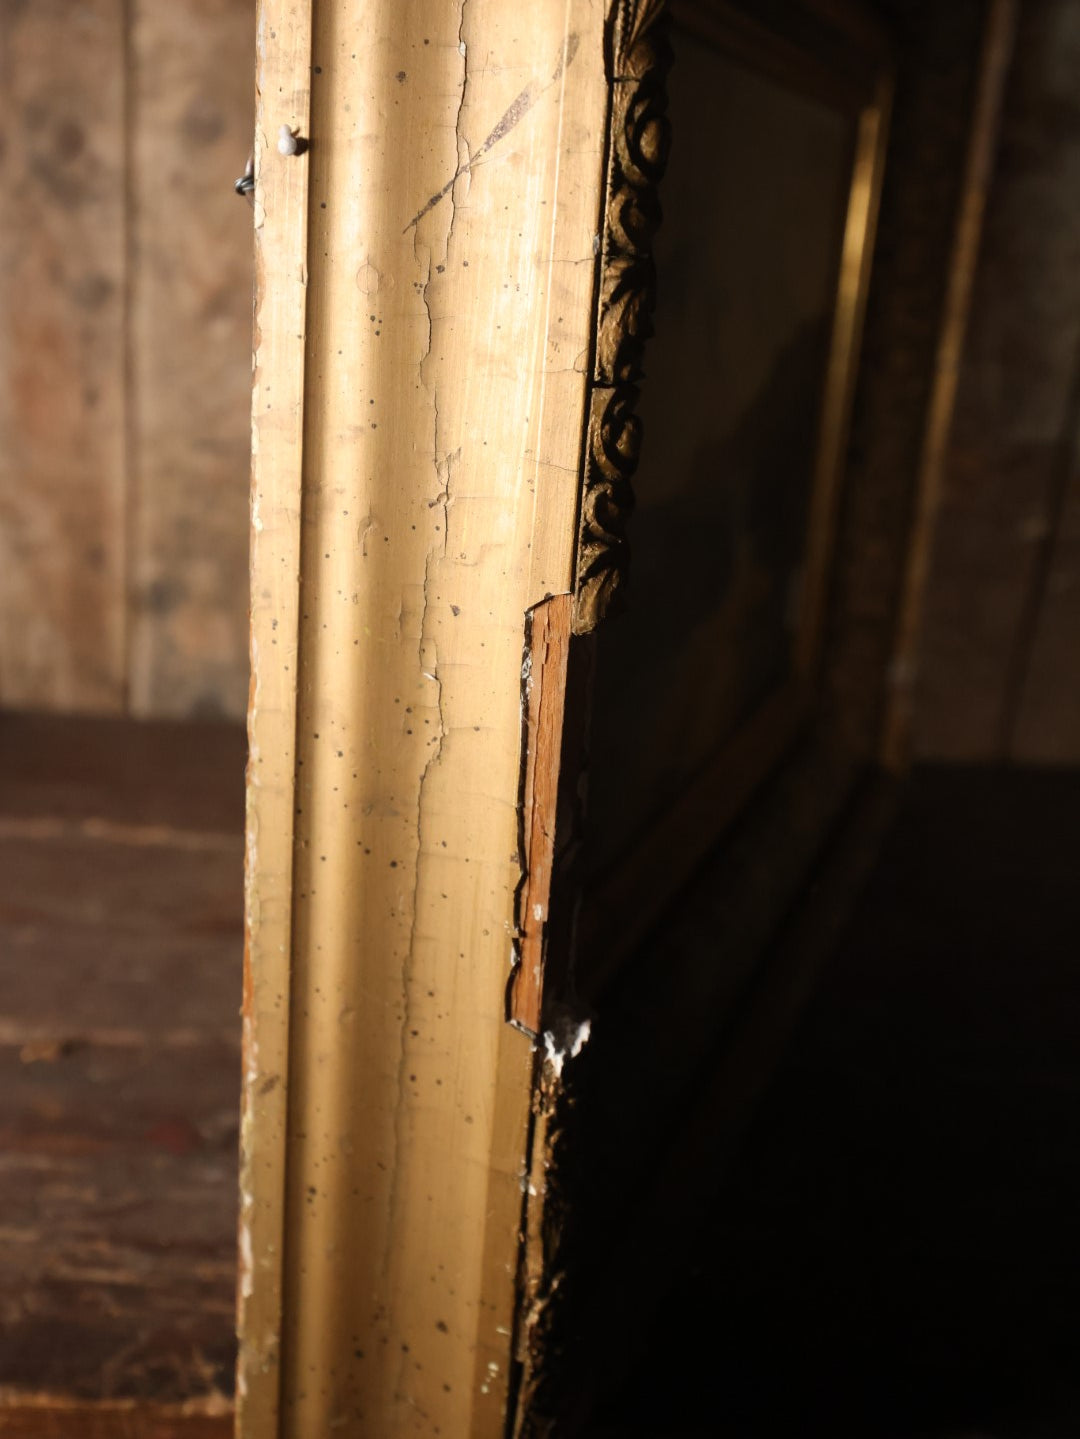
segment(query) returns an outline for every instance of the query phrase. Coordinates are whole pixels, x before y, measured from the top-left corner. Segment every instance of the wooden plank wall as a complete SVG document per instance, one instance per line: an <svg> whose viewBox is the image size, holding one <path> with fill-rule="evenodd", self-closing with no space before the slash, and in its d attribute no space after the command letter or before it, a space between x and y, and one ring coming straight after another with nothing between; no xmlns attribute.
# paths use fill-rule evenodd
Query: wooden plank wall
<svg viewBox="0 0 1080 1439"><path fill-rule="evenodd" d="M1080 399L1080 10L1072 0L1025 0L1007 94L998 161L988 206L927 595L915 725L916 752L920 757L963 761L1080 764Z"/></svg>
<svg viewBox="0 0 1080 1439"><path fill-rule="evenodd" d="M0 707L145 716L242 715L246 701L247 513L251 331L251 210L231 189L252 145L255 0L6 0L0 7L0 79L7 113L0 141L0 592Z"/></svg>

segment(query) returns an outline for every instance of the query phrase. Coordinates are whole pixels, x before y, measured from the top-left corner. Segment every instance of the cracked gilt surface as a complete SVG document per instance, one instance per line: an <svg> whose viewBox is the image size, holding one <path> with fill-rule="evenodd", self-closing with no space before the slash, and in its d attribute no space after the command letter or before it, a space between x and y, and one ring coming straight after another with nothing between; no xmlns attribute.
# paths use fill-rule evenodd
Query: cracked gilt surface
<svg viewBox="0 0 1080 1439"><path fill-rule="evenodd" d="M531 1058L528 1042L504 1023L516 883L521 650L525 610L570 585L605 117L601 3L580 1L357 4L313 6L310 154L302 160L263 154L262 198L269 218L282 166L309 164L299 637L284 1276L287 1316L282 1348L284 1433L499 1435L506 1401ZM256 682L287 661L266 606L255 617ZM294 6L263 0L264 36ZM268 333L264 303L259 362L286 338ZM260 126L276 136L273 96L263 93ZM264 499L258 522L273 525Z"/></svg>

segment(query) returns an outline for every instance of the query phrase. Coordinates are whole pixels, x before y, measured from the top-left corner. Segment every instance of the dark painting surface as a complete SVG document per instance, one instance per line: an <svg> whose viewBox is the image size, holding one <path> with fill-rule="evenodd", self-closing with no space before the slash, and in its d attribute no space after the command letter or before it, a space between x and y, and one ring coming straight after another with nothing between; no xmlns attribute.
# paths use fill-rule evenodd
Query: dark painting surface
<svg viewBox="0 0 1080 1439"><path fill-rule="evenodd" d="M618 858L790 674L820 407L851 168L853 137L850 118L733 62L684 30L676 30L669 91L674 143L661 195L665 219L656 244L658 299L640 406L646 435L631 529L632 557L629 611L606 626L599 636L589 800L593 875Z"/></svg>

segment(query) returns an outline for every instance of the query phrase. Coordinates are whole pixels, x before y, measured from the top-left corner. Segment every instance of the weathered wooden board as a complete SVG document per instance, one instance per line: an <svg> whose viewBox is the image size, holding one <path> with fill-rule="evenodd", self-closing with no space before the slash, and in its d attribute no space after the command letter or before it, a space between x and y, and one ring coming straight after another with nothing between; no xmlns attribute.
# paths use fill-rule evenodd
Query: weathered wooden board
<svg viewBox="0 0 1080 1439"><path fill-rule="evenodd" d="M0 1040L53 1038L58 1014L64 1015L62 1039L100 1033L125 1043L154 1034L238 1040L236 1017L239 999L238 978L229 961L237 962L241 857L239 837L223 837L215 844L200 835L198 848L125 839L118 843L69 834L38 836L29 824L20 831L13 827L0 840L4 869L0 922L4 939L5 994Z"/></svg>
<svg viewBox="0 0 1080 1439"><path fill-rule="evenodd" d="M228 1410L234 1355L242 850L234 749L206 744L201 772L189 756L179 767L191 789L226 793L231 803L177 806L166 782L157 824L107 788L121 760L136 758L143 792L152 796L180 727L163 726L141 747L131 744L131 724L95 722L92 744L79 748L80 721L47 720L37 751L27 736L28 721L6 719L0 736L22 728L22 745L0 744L0 770L10 772L25 754L29 773L0 789L0 1130L0 1433L172 1435L182 1418L162 1411L145 1419L117 1409L112 1428L86 1410L84 1427L34 1409L35 1395L89 1400L213 1401L201 1424ZM56 781L42 761L51 751L74 780L66 806L55 802ZM34 774L46 779L35 804Z"/></svg>
<svg viewBox="0 0 1080 1439"><path fill-rule="evenodd" d="M236 1093L239 1077L239 1047L197 1035L164 1044L141 1035L131 1014L132 1033L113 1044L113 1033L0 1045L3 1224L0 1241L4 1294L0 1307L0 1383L90 1398L132 1397L172 1400L231 1389L233 1354Z"/></svg>
<svg viewBox="0 0 1080 1439"><path fill-rule="evenodd" d="M251 210L232 191L252 144L255 0L183 0L167 5L117 0L44 0L0 8L0 66L9 115L0 149L0 436L0 705L51 710L152 715L243 714L247 688L247 513L251 331Z"/></svg>
<svg viewBox="0 0 1080 1439"><path fill-rule="evenodd" d="M234 836L243 828L246 739L241 725L210 722L138 722L109 719L0 712L0 817L6 821L35 819L55 825L139 826L174 832L196 832Z"/></svg>
<svg viewBox="0 0 1080 1439"><path fill-rule="evenodd" d="M225 1403L206 1405L166 1405L125 1402L103 1403L68 1401L50 1395L0 1396L0 1434L7 1439L228 1439L233 1430L231 1406Z"/></svg>
<svg viewBox="0 0 1080 1439"><path fill-rule="evenodd" d="M125 630L125 348L124 7L120 0L37 0L0 6L0 80L5 112L0 158L3 224L0 228L0 704L117 711L123 706Z"/></svg>
<svg viewBox="0 0 1080 1439"><path fill-rule="evenodd" d="M250 436L252 271L251 209L232 190L252 144L254 109L254 0L134 0L132 36L131 228L132 488L129 497L132 536L130 694L133 714L244 713L247 694L247 519Z"/></svg>

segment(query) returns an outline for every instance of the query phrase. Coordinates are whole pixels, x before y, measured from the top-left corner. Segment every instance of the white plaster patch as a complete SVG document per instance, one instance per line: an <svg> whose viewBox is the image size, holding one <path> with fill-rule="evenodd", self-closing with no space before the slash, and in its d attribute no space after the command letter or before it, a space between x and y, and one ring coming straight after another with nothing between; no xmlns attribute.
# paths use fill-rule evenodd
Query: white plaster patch
<svg viewBox="0 0 1080 1439"><path fill-rule="evenodd" d="M585 1019L568 1035L567 1042L560 1048L553 1033L546 1030L543 1036L546 1059L551 1065L557 1078L561 1076L566 1058L572 1059L578 1057L591 1036L591 1020Z"/></svg>
<svg viewBox="0 0 1080 1439"><path fill-rule="evenodd" d="M253 1290L253 1270L254 1266L250 1228L248 1223L244 1222L240 1227L239 1236L241 1284L242 1297L246 1299L251 1297Z"/></svg>

